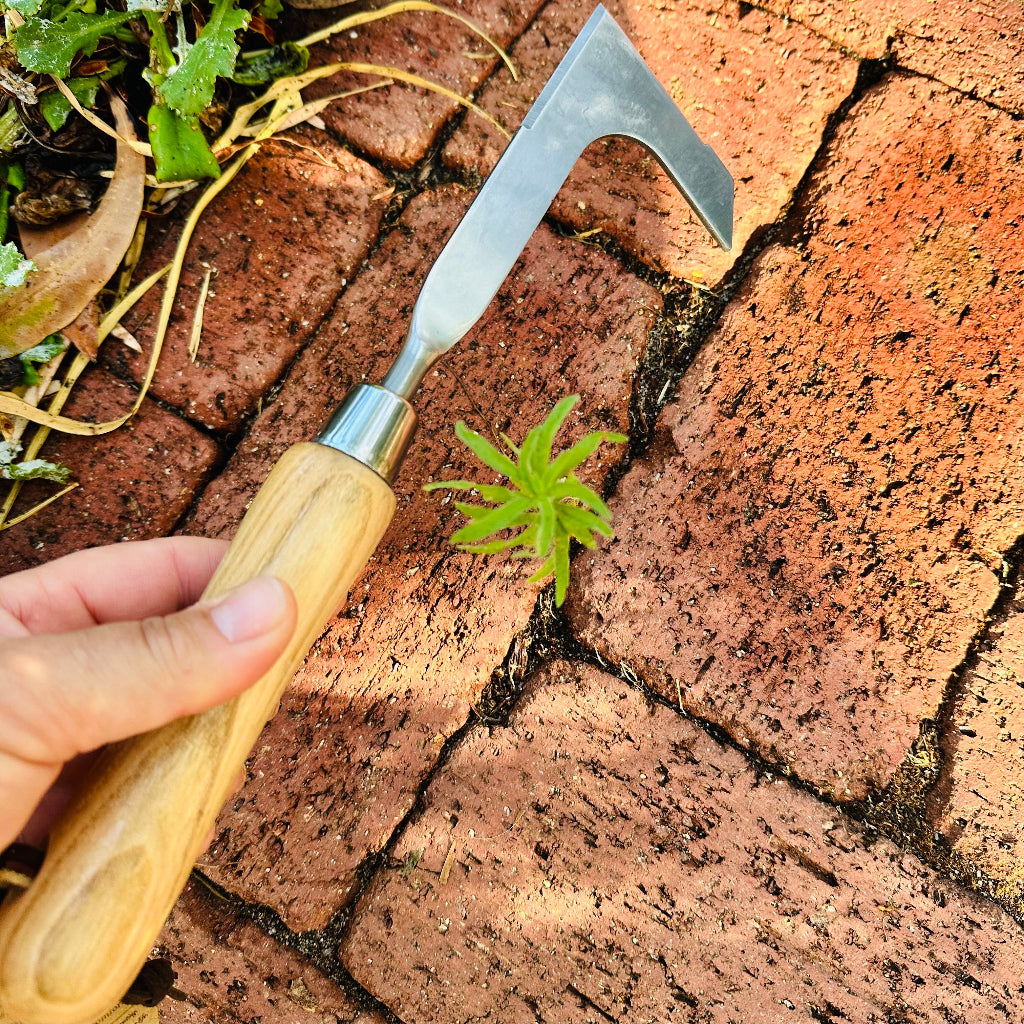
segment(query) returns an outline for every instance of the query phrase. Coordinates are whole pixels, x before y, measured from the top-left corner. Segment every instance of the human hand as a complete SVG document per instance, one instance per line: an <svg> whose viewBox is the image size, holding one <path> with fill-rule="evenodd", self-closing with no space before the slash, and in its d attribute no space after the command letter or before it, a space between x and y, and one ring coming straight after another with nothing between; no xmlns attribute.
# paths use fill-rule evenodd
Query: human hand
<svg viewBox="0 0 1024 1024"><path fill-rule="evenodd" d="M215 706L257 682L282 652L295 628L295 600L289 588L273 577L259 577L216 601L195 603L227 548L226 542L190 537L172 537L80 551L47 564L0 579L0 850L16 839L39 845L71 795L86 767L82 756L104 745Z"/></svg>

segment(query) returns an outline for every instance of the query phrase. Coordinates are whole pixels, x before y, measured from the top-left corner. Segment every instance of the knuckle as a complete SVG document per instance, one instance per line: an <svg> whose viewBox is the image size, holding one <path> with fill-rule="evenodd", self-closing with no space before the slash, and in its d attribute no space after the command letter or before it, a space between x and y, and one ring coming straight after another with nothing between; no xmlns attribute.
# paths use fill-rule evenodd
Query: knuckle
<svg viewBox="0 0 1024 1024"><path fill-rule="evenodd" d="M154 617L142 620L139 624L140 635L154 675L160 678L179 678L191 675L195 670L196 659L195 650L196 638L189 635L190 631L184 628L182 623L168 618Z"/></svg>

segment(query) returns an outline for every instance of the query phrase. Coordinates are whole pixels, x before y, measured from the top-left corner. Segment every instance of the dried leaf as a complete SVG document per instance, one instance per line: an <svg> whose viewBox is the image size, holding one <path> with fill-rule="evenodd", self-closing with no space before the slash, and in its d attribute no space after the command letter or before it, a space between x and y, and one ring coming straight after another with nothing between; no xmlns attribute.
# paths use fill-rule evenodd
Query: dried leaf
<svg viewBox="0 0 1024 1024"><path fill-rule="evenodd" d="M114 274L132 240L142 207L146 161L128 146L119 142L115 173L96 211L75 231L36 257L37 270L22 287L0 291L0 358L18 354L72 322ZM119 131L124 135L132 132L126 109L119 99L111 98Z"/></svg>
<svg viewBox="0 0 1024 1024"><path fill-rule="evenodd" d="M19 224L19 236L22 250L28 258L34 260L70 236L84 229L90 219L87 213L81 212L60 219L50 224L36 225Z"/></svg>
<svg viewBox="0 0 1024 1024"><path fill-rule="evenodd" d="M87 214L81 213L60 220L51 225L35 228L22 227L20 234L22 247L29 258L34 260L75 232L82 229L89 219ZM68 341L92 360L96 358L99 346L98 329L100 308L95 296L76 318L61 331Z"/></svg>
<svg viewBox="0 0 1024 1024"><path fill-rule="evenodd" d="M99 347L98 326L101 312L98 300L94 298L72 323L68 324L62 331L68 341L91 360L95 362Z"/></svg>
<svg viewBox="0 0 1024 1024"><path fill-rule="evenodd" d="M122 342L127 348L136 353L141 354L143 350L141 345L133 334L132 334L125 328L121 324L117 324L111 329L110 334Z"/></svg>

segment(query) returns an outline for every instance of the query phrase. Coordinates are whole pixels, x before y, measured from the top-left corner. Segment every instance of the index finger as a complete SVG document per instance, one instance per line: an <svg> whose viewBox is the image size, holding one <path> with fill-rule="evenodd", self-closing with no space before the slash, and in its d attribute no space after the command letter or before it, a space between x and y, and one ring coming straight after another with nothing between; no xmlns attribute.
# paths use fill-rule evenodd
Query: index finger
<svg viewBox="0 0 1024 1024"><path fill-rule="evenodd" d="M15 634L53 633L79 629L102 623L133 620L174 612L197 601L228 547L226 541L191 536L179 536L129 542L79 551L43 565L0 579L0 611L6 612L0 633Z"/></svg>

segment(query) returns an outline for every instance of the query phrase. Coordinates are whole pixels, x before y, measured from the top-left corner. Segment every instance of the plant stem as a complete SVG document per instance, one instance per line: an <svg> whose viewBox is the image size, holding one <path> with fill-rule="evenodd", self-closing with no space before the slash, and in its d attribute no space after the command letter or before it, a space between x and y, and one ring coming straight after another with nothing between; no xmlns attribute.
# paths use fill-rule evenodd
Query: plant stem
<svg viewBox="0 0 1024 1024"><path fill-rule="evenodd" d="M161 76L165 74L177 64L167 35L165 26L156 11L143 10L143 14L151 34L151 67L154 73Z"/></svg>
<svg viewBox="0 0 1024 1024"><path fill-rule="evenodd" d="M14 149L26 136L26 131L13 102L9 102L6 109L0 116L0 154L10 154Z"/></svg>

